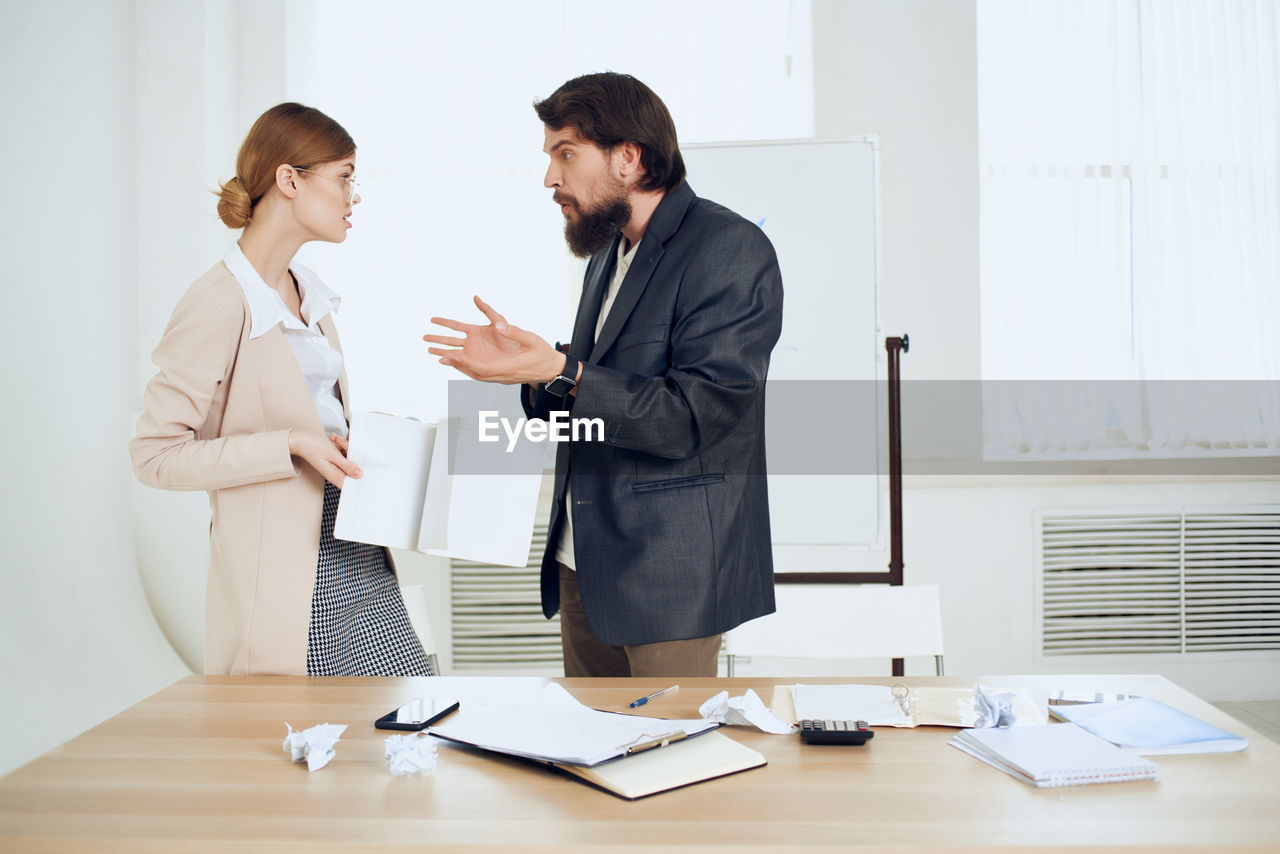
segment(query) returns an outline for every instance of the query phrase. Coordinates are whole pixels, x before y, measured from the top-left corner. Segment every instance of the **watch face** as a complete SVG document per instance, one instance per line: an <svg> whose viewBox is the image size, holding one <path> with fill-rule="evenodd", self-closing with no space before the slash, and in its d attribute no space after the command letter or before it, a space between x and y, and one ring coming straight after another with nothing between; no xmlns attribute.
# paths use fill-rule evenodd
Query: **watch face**
<svg viewBox="0 0 1280 854"><path fill-rule="evenodd" d="M565 396L575 385L575 381L563 376L559 376L545 386L546 391L551 394L560 397Z"/></svg>

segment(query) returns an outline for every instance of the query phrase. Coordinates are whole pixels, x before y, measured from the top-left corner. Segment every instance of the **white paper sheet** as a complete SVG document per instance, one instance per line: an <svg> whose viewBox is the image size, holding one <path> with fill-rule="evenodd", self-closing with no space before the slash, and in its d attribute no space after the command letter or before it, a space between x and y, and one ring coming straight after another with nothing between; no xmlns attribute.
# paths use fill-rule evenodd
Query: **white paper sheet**
<svg viewBox="0 0 1280 854"><path fill-rule="evenodd" d="M445 722L429 728L429 733L486 749L528 758L589 766L625 754L629 747L679 734L692 735L717 727L714 722L703 720L671 720L598 711L582 705L558 684L549 683L533 698L517 699L498 705L466 704Z"/></svg>
<svg viewBox="0 0 1280 854"><path fill-rule="evenodd" d="M910 718L896 701L889 687L874 685L852 685L797 685L793 687L793 699L797 720L864 720L871 726L901 726L910 727L914 725Z"/></svg>
<svg viewBox="0 0 1280 854"><path fill-rule="evenodd" d="M542 474L455 473L453 464L459 437L475 448L476 422L454 419L436 426L382 413L356 413L351 422L349 457L364 469L364 477L345 481L333 532L336 538L497 565L525 566L528 562Z"/></svg>
<svg viewBox="0 0 1280 854"><path fill-rule="evenodd" d="M427 482L417 548L422 553L507 566L524 567L528 562L542 474L489 474L457 473L453 465L459 440L475 446L476 427L474 422L450 418L435 435L434 463Z"/></svg>
<svg viewBox="0 0 1280 854"><path fill-rule="evenodd" d="M424 501L437 429L435 425L381 413L354 413L351 423L348 457L363 469L363 477L344 481L334 532L335 538L410 550L416 549L423 516Z"/></svg>

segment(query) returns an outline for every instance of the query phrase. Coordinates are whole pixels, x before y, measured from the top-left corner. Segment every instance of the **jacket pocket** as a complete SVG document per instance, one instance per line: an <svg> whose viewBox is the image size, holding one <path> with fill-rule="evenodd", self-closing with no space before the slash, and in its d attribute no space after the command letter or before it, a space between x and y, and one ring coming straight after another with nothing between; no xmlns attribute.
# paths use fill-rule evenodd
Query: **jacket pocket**
<svg viewBox="0 0 1280 854"><path fill-rule="evenodd" d="M613 348L619 351L642 344L666 342L668 327L664 324L647 326L619 335Z"/></svg>
<svg viewBox="0 0 1280 854"><path fill-rule="evenodd" d="M635 482L632 486L633 491L638 491L642 492L719 483L724 481L724 474L702 474L662 480Z"/></svg>

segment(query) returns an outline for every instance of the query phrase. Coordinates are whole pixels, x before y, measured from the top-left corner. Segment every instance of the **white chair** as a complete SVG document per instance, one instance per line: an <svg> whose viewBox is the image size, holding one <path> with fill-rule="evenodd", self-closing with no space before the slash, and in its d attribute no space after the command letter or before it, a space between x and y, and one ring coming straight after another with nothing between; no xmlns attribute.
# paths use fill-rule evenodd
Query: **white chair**
<svg viewBox="0 0 1280 854"><path fill-rule="evenodd" d="M410 622L421 642L435 674L440 675L436 644L427 610L425 591L423 584L402 585L401 591Z"/></svg>
<svg viewBox="0 0 1280 854"><path fill-rule="evenodd" d="M186 665L195 673L203 673L203 653L210 514L207 494L203 492L173 492L146 487L132 478L134 540L140 576L148 604L164 636ZM436 673L439 669L436 643L431 628L423 585L403 585L401 591L410 620Z"/></svg>
<svg viewBox="0 0 1280 854"><path fill-rule="evenodd" d="M129 474L132 503L133 538L140 580L150 609L166 639L193 673L203 673L207 569L209 558L210 505L206 492L180 492L156 489L142 484Z"/></svg>
<svg viewBox="0 0 1280 854"><path fill-rule="evenodd" d="M938 586L929 585L909 586L828 584L785 584L776 586L777 612L745 623L726 634L727 675L733 677L736 656L835 660L934 656L937 675L943 675L943 646Z"/></svg>

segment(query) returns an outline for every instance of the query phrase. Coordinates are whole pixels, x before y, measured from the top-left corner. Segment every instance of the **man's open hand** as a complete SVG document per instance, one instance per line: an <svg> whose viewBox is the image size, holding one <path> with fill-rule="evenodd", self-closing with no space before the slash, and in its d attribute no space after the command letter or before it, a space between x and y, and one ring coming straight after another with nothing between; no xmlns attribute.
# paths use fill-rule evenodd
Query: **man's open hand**
<svg viewBox="0 0 1280 854"><path fill-rule="evenodd" d="M489 324L470 324L445 318L433 317L431 323L462 333L462 338L429 334L422 337L424 341L441 346L429 347L427 352L440 357L440 363L455 368L472 379L503 384L548 382L565 367L565 357L537 335L508 324L503 316L476 296L473 301L488 320Z"/></svg>

